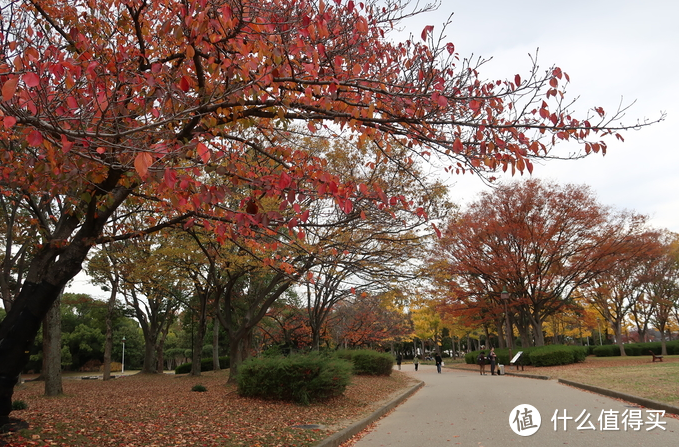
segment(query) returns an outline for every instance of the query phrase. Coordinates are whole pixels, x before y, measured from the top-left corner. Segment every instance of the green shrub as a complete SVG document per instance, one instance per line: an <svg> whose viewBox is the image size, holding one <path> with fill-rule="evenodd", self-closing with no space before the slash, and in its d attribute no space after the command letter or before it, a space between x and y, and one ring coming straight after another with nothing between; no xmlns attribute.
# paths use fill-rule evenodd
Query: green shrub
<svg viewBox="0 0 679 447"><path fill-rule="evenodd" d="M356 350L343 349L335 351L334 356L340 359L351 361L354 353L357 352Z"/></svg>
<svg viewBox="0 0 679 447"><path fill-rule="evenodd" d="M22 400L16 400L12 402L12 411L16 411L28 409L28 404Z"/></svg>
<svg viewBox="0 0 679 447"><path fill-rule="evenodd" d="M191 391L196 392L206 392L207 390L208 389L204 386L200 384L197 384L192 387Z"/></svg>
<svg viewBox="0 0 679 447"><path fill-rule="evenodd" d="M542 366L549 366L548 363L567 360L567 363L582 362L589 353L589 347L583 346L548 345L543 347L538 347L516 348L512 349L512 356L515 356L518 352L522 351L523 353L519 360L519 364L525 365ZM511 359L507 348L494 350L497 356L497 364L509 365ZM476 350L466 354L465 361L468 364L477 364L476 360L480 351ZM570 354L546 354L555 349L567 350ZM541 353L536 357L538 364L535 363L533 355L536 352ZM489 350L484 350L485 355L488 355ZM556 360L561 357L565 358L561 360ZM555 365L564 363L551 363ZM487 364L491 363L487 360Z"/></svg>
<svg viewBox="0 0 679 447"><path fill-rule="evenodd" d="M603 357L620 356L620 348L616 345L601 345L595 347L593 351L594 355L598 357Z"/></svg>
<svg viewBox="0 0 679 447"><path fill-rule="evenodd" d="M389 353L379 353L375 351L367 350L358 350L353 353L351 359L353 366L353 373L359 375L371 375L390 376L393 370L394 359Z"/></svg>
<svg viewBox="0 0 679 447"><path fill-rule="evenodd" d="M573 350L566 346L554 345L549 346L544 346L531 352L529 356L531 361L532 365L537 367L570 364L575 363L575 356Z"/></svg>
<svg viewBox="0 0 679 447"><path fill-rule="evenodd" d="M294 355L287 357L272 357L252 358L246 361L239 367L238 382L238 391L241 396L258 397L269 399L294 401L305 405L311 402L341 395L350 381L352 365L344 360L313 354L309 355Z"/></svg>
<svg viewBox="0 0 679 447"><path fill-rule="evenodd" d="M192 362L188 362L177 366L175 370L175 374L186 374L191 372L192 366ZM213 371L213 358L205 358L201 360L201 371ZM229 356L219 357L220 368L225 369L229 368L230 364Z"/></svg>
<svg viewBox="0 0 679 447"><path fill-rule="evenodd" d="M537 348L531 347L527 348L512 348L512 357L516 355L520 351L524 351L520 359L520 364L527 365L531 365L531 361L529 355L530 351ZM501 349L496 349L495 352L497 356L496 364L509 365L510 360L509 349L507 348L503 348ZM469 353L465 354L465 363L470 364L477 364L476 360L481 350L477 350ZM483 353L487 356L490 350L486 349ZM491 363L488 360L487 364Z"/></svg>

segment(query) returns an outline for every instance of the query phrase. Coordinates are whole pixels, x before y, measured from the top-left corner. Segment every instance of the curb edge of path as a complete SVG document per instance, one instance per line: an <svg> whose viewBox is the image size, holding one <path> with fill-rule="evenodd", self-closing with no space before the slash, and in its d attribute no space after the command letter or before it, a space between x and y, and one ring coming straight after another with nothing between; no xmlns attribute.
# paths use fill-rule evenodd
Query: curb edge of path
<svg viewBox="0 0 679 447"><path fill-rule="evenodd" d="M679 415L679 407L674 406L660 402L636 396L599 387L580 383L564 379L559 378L558 382L578 388L611 397L620 399L656 410L663 410L668 413Z"/></svg>
<svg viewBox="0 0 679 447"><path fill-rule="evenodd" d="M376 421L415 393L424 386L424 381L418 381L420 382L410 387L383 406L366 417L333 434L316 444L313 447L338 447L371 424Z"/></svg>

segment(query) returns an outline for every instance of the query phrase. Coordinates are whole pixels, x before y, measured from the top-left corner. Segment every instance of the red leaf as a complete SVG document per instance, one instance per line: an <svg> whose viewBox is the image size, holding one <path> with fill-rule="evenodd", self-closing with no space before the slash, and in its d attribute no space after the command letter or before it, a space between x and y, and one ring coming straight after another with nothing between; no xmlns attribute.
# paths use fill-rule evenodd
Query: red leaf
<svg viewBox="0 0 679 447"><path fill-rule="evenodd" d="M4 83L2 89L2 96L4 101L10 101L13 97L16 91L17 86L19 78L15 77L11 78Z"/></svg>
<svg viewBox="0 0 679 447"><path fill-rule="evenodd" d="M432 224L431 224L436 233L438 237L439 238L443 237L441 232L433 222Z"/></svg>
<svg viewBox="0 0 679 447"><path fill-rule="evenodd" d="M35 130L29 134L27 142L32 146L39 146L41 145L43 141L43 137L39 131Z"/></svg>
<svg viewBox="0 0 679 447"><path fill-rule="evenodd" d="M208 148L202 143L198 143L196 150L203 163L207 163L209 161L211 154Z"/></svg>
<svg viewBox="0 0 679 447"><path fill-rule="evenodd" d="M187 92L189 91L190 87L190 81L187 76L183 76L180 81L179 86L182 91Z"/></svg>
<svg viewBox="0 0 679 447"><path fill-rule="evenodd" d="M290 186L292 182L291 178L286 172L282 172L280 177L279 180L279 187L280 189L284 189Z"/></svg>
<svg viewBox="0 0 679 447"><path fill-rule="evenodd" d="M17 121L16 118L15 118L11 116L5 116L3 120L4 127L7 129L11 128L15 125Z"/></svg>
<svg viewBox="0 0 679 447"><path fill-rule="evenodd" d="M40 79L38 75L32 72L26 72L22 77L22 79L25 83L30 88L39 86L40 82Z"/></svg>
<svg viewBox="0 0 679 447"><path fill-rule="evenodd" d="M457 137L453 144L453 148L454 152L458 153L458 154L463 152L464 148L462 143L460 139L458 138Z"/></svg>
<svg viewBox="0 0 679 447"><path fill-rule="evenodd" d="M432 33L435 26L429 25L423 29L421 36L424 41L426 41L428 34Z"/></svg>
<svg viewBox="0 0 679 447"><path fill-rule="evenodd" d="M175 172L171 169L167 168L165 171L164 175L164 179L165 183L169 188L173 188L176 181L176 176Z"/></svg>
<svg viewBox="0 0 679 447"><path fill-rule="evenodd" d="M515 84L517 87L520 86L521 82L521 78L519 74L516 75L514 80Z"/></svg>
<svg viewBox="0 0 679 447"><path fill-rule="evenodd" d="M144 179L147 177L149 168L152 164L153 160L150 154L146 152L139 152L135 158L134 166L135 164L135 169L141 178Z"/></svg>

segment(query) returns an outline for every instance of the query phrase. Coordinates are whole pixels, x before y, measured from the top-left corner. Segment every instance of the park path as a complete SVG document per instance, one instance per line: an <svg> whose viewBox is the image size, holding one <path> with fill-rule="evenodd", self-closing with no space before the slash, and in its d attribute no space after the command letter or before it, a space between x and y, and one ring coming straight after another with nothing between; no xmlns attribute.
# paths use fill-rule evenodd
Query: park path
<svg viewBox="0 0 679 447"><path fill-rule="evenodd" d="M481 376L478 372L443 368L443 373L437 374L435 366L421 365L420 371L415 372L412 365L403 365L403 372L425 382L425 386L376 424L375 428L356 443L353 447L434 447L459 445L469 447L532 446L538 447L567 445L572 446L622 447L635 446L679 447L679 419L672 417L659 417L660 427L654 426L656 414L645 408L560 384L554 380L542 380L511 376ZM538 410L542 419L540 429L531 436L519 436L510 427L510 415L515 416L515 406L530 404ZM534 413L523 411L513 426L523 434L529 429L519 430L535 423ZM551 420L558 409L557 429ZM643 424L638 431L632 429L640 419ZM629 422L627 432L623 425L623 421ZM628 420L623 414L633 416ZM575 422L581 414L583 418Z"/></svg>

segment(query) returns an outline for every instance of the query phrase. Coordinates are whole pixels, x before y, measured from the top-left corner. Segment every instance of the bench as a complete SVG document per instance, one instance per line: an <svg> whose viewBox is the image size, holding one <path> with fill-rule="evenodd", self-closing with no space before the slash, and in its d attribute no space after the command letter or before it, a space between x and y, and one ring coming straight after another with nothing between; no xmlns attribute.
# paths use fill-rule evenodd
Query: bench
<svg viewBox="0 0 679 447"><path fill-rule="evenodd" d="M658 361L662 362L663 360L663 356L661 355L656 355L653 351L649 350L650 354L651 354L653 359L651 360L654 362Z"/></svg>

